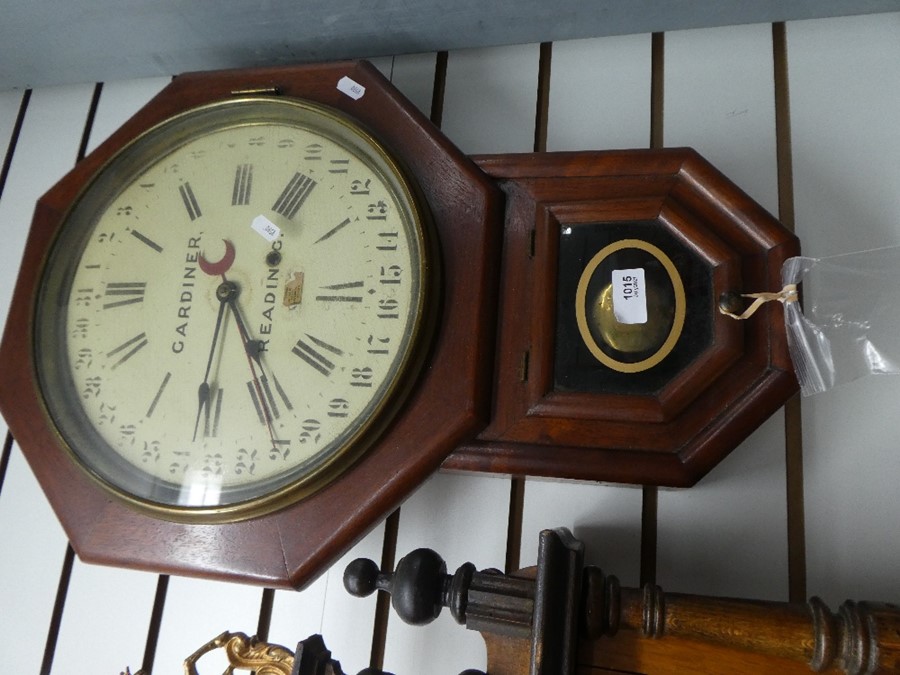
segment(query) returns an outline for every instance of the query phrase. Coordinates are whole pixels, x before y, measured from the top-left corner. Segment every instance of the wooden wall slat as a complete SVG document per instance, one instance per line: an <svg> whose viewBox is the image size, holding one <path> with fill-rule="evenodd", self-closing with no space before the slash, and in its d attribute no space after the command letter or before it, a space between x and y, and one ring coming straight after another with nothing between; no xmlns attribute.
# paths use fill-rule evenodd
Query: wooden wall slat
<svg viewBox="0 0 900 675"><path fill-rule="evenodd" d="M0 318L4 324L36 200L66 171L74 165L84 126L85 118L94 87L86 85L47 89L31 94L28 109L12 161L4 190L4 198L0 204L0 221L4 238L0 256Z"/></svg>
<svg viewBox="0 0 900 675"><path fill-rule="evenodd" d="M900 13L810 21L787 24L791 94L791 118L797 232L804 245L805 255L824 256L900 244L900 192L897 188L898 148L900 141L895 116L899 92Z"/></svg>
<svg viewBox="0 0 900 675"><path fill-rule="evenodd" d="M526 486L522 538L521 566L535 565L537 559L538 535L544 528L568 527L574 535L585 543L586 563L598 566L607 573L616 575L624 585L639 586L641 543L641 510L642 496L640 488L535 479L527 479Z"/></svg>
<svg viewBox="0 0 900 675"><path fill-rule="evenodd" d="M13 672L38 673L43 657L46 640L55 601L58 581L66 549L66 538L17 446L13 446L0 503L0 529L6 543L0 559L0 605L5 616L15 617L15 621L3 621L3 630L21 646L11 655L9 665Z"/></svg>
<svg viewBox="0 0 900 675"><path fill-rule="evenodd" d="M301 592L277 591L275 595L269 639L276 643L292 645L298 640L316 633L325 635L327 645L341 662L345 671L355 672L370 665L372 646L376 598L359 599L349 596L343 589L343 570L349 562L358 557L380 560L385 531L383 523L378 525L345 555L328 569L312 584ZM408 56L402 59L381 58L371 61L383 75L394 82L421 109L428 110L434 73L434 54Z"/></svg>
<svg viewBox="0 0 900 675"><path fill-rule="evenodd" d="M807 598L806 582L807 576L806 557L805 506L803 479L802 408L801 395L797 394L784 405L787 518L788 570L788 599L793 602L804 602ZM785 23L777 23L772 26L775 102L775 123L778 188L778 217L788 230L795 231L795 216L790 114L790 90L786 28Z"/></svg>
<svg viewBox="0 0 900 675"><path fill-rule="evenodd" d="M82 658L86 649L95 654L93 666L99 671L114 672L130 665L133 670L140 666L145 649L148 626L157 584L157 575L86 565L76 560L60 628L53 673L71 672L71 664ZM166 84L170 78L152 79L106 85L102 88L86 141L86 149L93 149ZM102 610L98 612L98 598L115 598L116 602L104 603ZM106 637L112 633L118 637L111 645Z"/></svg>
<svg viewBox="0 0 900 675"><path fill-rule="evenodd" d="M92 654L91 663L96 672L119 672L129 665L133 671L141 666L156 587L157 575L88 565L76 560L72 572L57 644L53 673L73 673L73 667L88 653ZM109 640L109 635L115 635L115 640Z"/></svg>
<svg viewBox="0 0 900 675"><path fill-rule="evenodd" d="M765 423L693 489L659 492L659 557L657 583L673 591L733 594L770 599L786 599L786 512L783 416L777 415ZM762 205L774 211L778 209L771 27L764 25L666 33L665 40L665 145L694 147ZM740 289L743 293L770 289Z"/></svg>
<svg viewBox="0 0 900 675"><path fill-rule="evenodd" d="M15 620L3 622L4 634L18 646L5 666L12 672L38 673L42 661L60 573L67 545L65 536L18 448L13 446L0 500L0 532L7 543L0 554L0 611ZM4 245L0 249L0 317L5 319L35 201L75 162L93 89L89 85L45 89L32 94L18 139L0 205L0 224Z"/></svg>
<svg viewBox="0 0 900 675"><path fill-rule="evenodd" d="M449 53L441 130L464 152L470 154L484 154L498 152L530 152L533 148L540 45L534 44L491 49L454 51Z"/></svg>
<svg viewBox="0 0 900 675"><path fill-rule="evenodd" d="M425 115L431 117L434 102L435 82L438 66L438 55L433 53L398 56L393 59L389 77L394 85ZM435 122L440 126L440 119ZM442 59L446 64L446 56Z"/></svg>
<svg viewBox="0 0 900 675"><path fill-rule="evenodd" d="M30 90L25 92L12 91L0 93L0 146L3 150L2 161L0 161L0 202L2 202L4 188L8 177L20 131L31 95ZM5 420L0 419L0 434L3 438L2 450L0 450L0 492L1 494L12 449L13 440L6 425ZM16 270L19 264L10 258L11 267ZM3 304L3 316L8 310L8 304Z"/></svg>
<svg viewBox="0 0 900 675"><path fill-rule="evenodd" d="M104 141L128 119L171 81L168 76L118 82L104 83L91 130L87 150L91 151Z"/></svg>
<svg viewBox="0 0 900 675"><path fill-rule="evenodd" d="M311 585L301 592L276 590L269 639L276 644L293 645L300 640L317 633L324 635L327 646L341 663L344 672L355 673L369 666L376 597L360 599L347 595L342 582L344 568L355 558L364 557L379 561L384 533L384 525L379 525Z"/></svg>
<svg viewBox="0 0 900 675"><path fill-rule="evenodd" d="M444 558L451 573L464 562L471 561L480 569L503 566L507 544L505 540L509 494L509 479L449 474L438 474L429 479L401 508L397 547L397 559L419 547L431 547ZM439 665L439 672L456 673L468 668L484 668L486 659L484 643L478 634L463 630L445 610L436 622L424 627L412 627L402 623L393 613L388 624L384 669L397 674L434 672Z"/></svg>
<svg viewBox="0 0 900 675"><path fill-rule="evenodd" d="M554 43L551 73L547 151L581 150L647 147L650 127L650 94L651 40L647 34L640 35Z"/></svg>
<svg viewBox="0 0 900 675"><path fill-rule="evenodd" d="M181 672L183 659L204 644L226 630L253 633L257 625L262 590L257 587L171 576L161 628L153 672L162 675ZM227 663L220 652L203 661L203 668L209 668L211 672L222 671Z"/></svg>
<svg viewBox="0 0 900 675"><path fill-rule="evenodd" d="M2 158L0 162L0 198L2 200L2 194L14 152L20 126L30 98L30 90L26 92L14 91L0 92L0 150L2 150Z"/></svg>
<svg viewBox="0 0 900 675"><path fill-rule="evenodd" d="M796 228L808 256L824 256L900 243L900 138L895 113L900 107L900 13L793 23L787 25L791 98L791 124ZM896 409L900 396L900 377L868 377L803 400L804 481L809 594L820 594L828 603L839 603L848 597L900 601L896 570L900 552L900 500L896 497L900 463ZM815 287L805 287L807 302L815 302Z"/></svg>
<svg viewBox="0 0 900 675"><path fill-rule="evenodd" d="M442 130L465 152L529 151L533 148L540 45L527 45L518 47L452 52L448 55L441 123ZM401 507L397 547L397 558L420 546L431 546L446 559L451 570L469 559L480 567L502 567L506 558L510 484L507 478L438 474L428 481ZM392 616L388 624L384 668L395 673L430 672L439 664L443 672L456 672L473 667L484 667L484 646L478 635L461 631L446 612L433 624L424 628L410 628ZM423 68L417 98L421 107L428 98L424 93L426 82L433 84L434 78Z"/></svg>
<svg viewBox="0 0 900 675"><path fill-rule="evenodd" d="M551 151L646 147L650 136L651 40L649 34L554 43L550 72L546 150ZM641 492L639 488L544 480L526 479L521 547L522 566L534 564L537 556L538 534L544 528L566 526L585 542L589 562L619 576L626 583L637 584L640 561Z"/></svg>
<svg viewBox="0 0 900 675"><path fill-rule="evenodd" d="M773 62L771 27L766 24L667 33L665 37L665 146L674 147L686 145L695 148L736 184L772 213L778 213L777 188Z"/></svg>
<svg viewBox="0 0 900 675"><path fill-rule="evenodd" d="M547 111L547 150L648 146L650 135L652 43L664 47L664 145L692 145L771 211L778 212L772 29L762 25L672 33L656 39L643 35L553 43ZM787 24L789 115L797 229L806 253L822 255L899 242L900 139L892 113L900 107L900 13ZM892 421L900 378L870 378L803 402L803 465L810 591L835 604L850 596L900 601L894 575L900 544L894 525L900 516L895 487L900 468ZM658 582L668 590L785 599L787 586L785 421L776 415L693 489L658 493ZM467 153L527 151L534 149L540 46L527 46L377 59L376 66L428 115L436 99L444 131ZM17 447L13 447L0 497L0 535L15 545L0 549L0 631L17 647L4 658L9 672L39 673L67 541ZM141 664L158 576L74 563L55 653L53 673L108 672ZM35 200L72 165L80 141L93 87L40 89L32 94L0 204L0 310L5 315ZM504 565L511 491L509 478L444 474L434 477L400 508L397 556L423 545L437 548L452 569L470 559L480 567ZM588 559L631 585L639 581L642 492L637 488L528 479L522 500L521 565L532 564L540 528L567 525L588 543ZM349 598L340 585L344 565L355 555L380 558L384 529L380 525L306 591L275 593L269 638L289 645L319 629L349 673L368 666L375 601ZM161 623L155 673L181 672L181 659L224 629L252 632L259 623L261 589L173 577ZM384 668L401 675L431 671L439 675L484 665L484 648L477 635L463 631L446 615L430 628L410 628L389 620ZM168 79L105 84L88 146L93 147ZM21 92L0 92L0 148L9 139L22 99ZM109 652L95 666L84 666L84 651L102 639ZM435 71L446 67L445 85L435 97Z"/></svg>

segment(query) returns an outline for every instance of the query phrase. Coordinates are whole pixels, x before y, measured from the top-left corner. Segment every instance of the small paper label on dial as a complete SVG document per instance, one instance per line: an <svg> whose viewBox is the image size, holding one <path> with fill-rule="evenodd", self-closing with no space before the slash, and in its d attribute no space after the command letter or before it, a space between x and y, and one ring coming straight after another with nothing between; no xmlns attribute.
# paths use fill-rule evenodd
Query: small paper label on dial
<svg viewBox="0 0 900 675"><path fill-rule="evenodd" d="M644 324L648 321L645 276L643 267L633 269L613 270L612 275L613 297L613 308L616 321L623 324Z"/></svg>
<svg viewBox="0 0 900 675"><path fill-rule="evenodd" d="M364 96L365 92L365 87L347 76L343 76L339 81L337 85L338 90L355 100L358 100Z"/></svg>
<svg viewBox="0 0 900 675"><path fill-rule="evenodd" d="M280 228L263 215L259 215L251 222L251 228L267 240L267 241L272 242L276 240L280 235Z"/></svg>

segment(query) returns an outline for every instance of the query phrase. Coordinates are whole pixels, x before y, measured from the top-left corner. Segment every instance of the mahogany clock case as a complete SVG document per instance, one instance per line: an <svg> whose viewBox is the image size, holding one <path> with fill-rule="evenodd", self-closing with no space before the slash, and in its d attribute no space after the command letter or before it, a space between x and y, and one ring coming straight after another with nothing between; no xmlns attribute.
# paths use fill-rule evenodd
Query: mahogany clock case
<svg viewBox="0 0 900 675"><path fill-rule="evenodd" d="M79 556L85 561L285 587L304 586L393 509L432 472L455 446L484 427L489 419L496 297L496 269L499 256L503 198L495 184L455 147L371 65L362 61L298 67L185 74L176 79L38 201L0 352L0 408ZM256 94L299 98L330 106L350 116L382 142L412 179L432 220L439 249L439 320L424 365L403 408L360 460L320 491L281 510L247 520L214 524L174 522L139 512L113 496L74 462L46 413L34 368L32 319L43 266L66 211L93 176L120 149L148 129L185 110L219 100ZM363 96L351 97L336 87L345 76L364 89Z"/></svg>
<svg viewBox="0 0 900 675"><path fill-rule="evenodd" d="M781 263L800 248L792 234L692 150L547 153L466 158L369 63L349 62L295 67L181 75L38 201L0 352L0 408L76 550L84 561L284 587L302 587L344 552L438 468L648 484L687 486L702 477L796 390L778 307L765 309L742 325L715 312L721 293L769 290L779 285ZM46 412L34 367L32 318L43 265L67 210L90 179L120 149L148 129L185 110L214 101L256 94L296 97L332 107L350 116L379 139L413 180L434 224L441 272L437 326L424 364L403 407L358 461L320 491L281 510L245 520L222 523L174 522L137 511L105 490L73 461ZM632 238L652 229L671 257L689 262L704 292L689 297L685 318L693 323L672 346L678 367L604 380L581 362L568 377L559 365L573 348L564 329L567 294L583 263L569 257L559 239L565 228L595 228ZM365 89L357 99L336 88L345 76Z"/></svg>
<svg viewBox="0 0 900 675"><path fill-rule="evenodd" d="M461 446L443 463L445 468L665 486L692 486L798 390L789 355L781 306L774 302L743 323L718 312L721 297L780 288L782 262L800 252L797 238L692 149L484 156L477 158L480 167L500 184L507 197L493 419L474 441ZM680 277L687 292L684 326L672 332L671 353L644 370L610 360L610 368L589 355L576 329L564 331L574 311L567 299L593 251L625 247L655 250L660 258L670 258L668 276ZM582 232L577 248L587 252L583 261L566 251L567 241Z"/></svg>

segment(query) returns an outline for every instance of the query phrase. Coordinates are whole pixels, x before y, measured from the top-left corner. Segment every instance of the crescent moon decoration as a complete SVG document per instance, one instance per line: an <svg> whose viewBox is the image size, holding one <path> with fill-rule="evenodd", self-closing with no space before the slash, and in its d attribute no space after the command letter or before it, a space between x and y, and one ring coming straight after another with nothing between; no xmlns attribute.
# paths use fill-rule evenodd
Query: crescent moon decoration
<svg viewBox="0 0 900 675"><path fill-rule="evenodd" d="M198 264L201 270L206 274L210 276L219 276L224 274L229 270L235 259L236 254L234 246L229 240L225 239L225 252L223 256L219 261L211 262L206 259L202 252L198 258Z"/></svg>

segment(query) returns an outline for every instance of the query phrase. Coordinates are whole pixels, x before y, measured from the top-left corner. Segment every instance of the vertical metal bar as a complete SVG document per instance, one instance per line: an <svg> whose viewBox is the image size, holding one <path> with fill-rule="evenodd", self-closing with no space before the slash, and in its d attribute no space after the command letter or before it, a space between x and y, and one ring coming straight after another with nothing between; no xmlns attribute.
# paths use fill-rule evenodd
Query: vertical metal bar
<svg viewBox="0 0 900 675"><path fill-rule="evenodd" d="M650 486L644 486L642 492L641 539L640 585L655 584L657 569L658 510L658 488Z"/></svg>
<svg viewBox="0 0 900 675"><path fill-rule="evenodd" d="M13 157L31 95L31 89L24 91L11 135L0 173L0 198L2 198L4 188L10 169ZM0 459L0 494L3 487L13 444L13 435L7 430Z"/></svg>
<svg viewBox="0 0 900 675"><path fill-rule="evenodd" d="M159 575L158 581L149 623L144 655L142 662L142 668L148 675L152 675L155 658L167 594L169 579L169 575Z"/></svg>
<svg viewBox="0 0 900 675"><path fill-rule="evenodd" d="M264 642L268 640L273 610L275 593L274 589L267 588L262 591L258 623L256 631L256 636L259 640Z"/></svg>
<svg viewBox="0 0 900 675"><path fill-rule="evenodd" d="M92 98L88 112L82 137L77 154L77 161L79 162L85 157L100 97L102 92L103 84L98 82L95 86Z"/></svg>
<svg viewBox="0 0 900 675"><path fill-rule="evenodd" d="M386 593L377 593L376 609L370 660L370 667L378 671L383 670L387 630L389 621L391 597ZM395 564L397 538L399 529L400 509L398 508L386 519L380 570L393 571Z"/></svg>
<svg viewBox="0 0 900 675"><path fill-rule="evenodd" d="M642 490L641 541L640 584L655 583L657 568L658 513L658 489L654 486L644 486ZM664 33L654 33L651 37L650 126L650 147L655 149L664 147Z"/></svg>
<svg viewBox="0 0 900 675"><path fill-rule="evenodd" d="M790 116L789 81L786 28L784 23L773 23L772 27L773 49L775 117L777 178L778 186L778 200L779 218L784 225L793 232L795 227L793 179Z"/></svg>
<svg viewBox="0 0 900 675"><path fill-rule="evenodd" d="M382 671L384 659L387 631L390 615L390 595L380 592L377 596L370 659L370 667ZM439 129L442 121L448 59L448 52L442 51L436 54L430 119ZM386 520L381 560L381 570L393 570L395 565L396 549L401 509L397 508Z"/></svg>
<svg viewBox="0 0 900 675"><path fill-rule="evenodd" d="M448 51L437 52L436 59L430 119L436 126L440 128L442 124L442 120L448 60Z"/></svg>
<svg viewBox="0 0 900 675"><path fill-rule="evenodd" d="M0 173L0 197L2 197L3 191L10 169L14 153L24 120L32 92L29 89L24 92L19 108L5 156Z"/></svg>
<svg viewBox="0 0 900 675"><path fill-rule="evenodd" d="M0 198L2 198L5 185L10 169L13 157L31 96L31 90L27 89L23 94L18 111L0 173ZM14 440L11 432L7 431L0 457L0 494L2 491Z"/></svg>
<svg viewBox="0 0 900 675"><path fill-rule="evenodd" d="M513 477L510 482L510 494L505 567L505 574L511 574L520 568L521 549L523 518L525 486L526 479L522 477Z"/></svg>
<svg viewBox="0 0 900 675"><path fill-rule="evenodd" d="M67 545L60 574L57 591L48 631L40 673L40 675L49 675L51 671L57 643L74 562L74 552L71 545Z"/></svg>
<svg viewBox="0 0 900 675"><path fill-rule="evenodd" d="M41 675L49 675L52 665L55 653L74 562L74 551L71 544L67 544L57 589L56 597L49 627L41 669ZM102 83L96 83L77 154L76 161L80 161L84 158L102 89Z"/></svg>
<svg viewBox="0 0 900 675"><path fill-rule="evenodd" d="M550 88L552 53L552 43L547 42L540 45L536 111L534 145L534 152L545 152L547 148L547 136L549 115Z"/></svg>
<svg viewBox="0 0 900 675"><path fill-rule="evenodd" d="M7 432L2 451L0 454L0 494L1 494L9 461L13 442L13 438L10 432Z"/></svg>
<svg viewBox="0 0 900 675"><path fill-rule="evenodd" d="M788 559L788 579L789 601L794 602L804 602L807 596L804 489L803 474L802 415L800 396L796 395L785 404L785 441ZM786 29L785 23L774 23L772 27L775 101L776 151L779 210L779 219L789 230L794 231L795 223L790 118L789 78Z"/></svg>
<svg viewBox="0 0 900 675"><path fill-rule="evenodd" d="M651 39L651 80L650 103L650 148L664 148L664 33L653 33Z"/></svg>
<svg viewBox="0 0 900 675"><path fill-rule="evenodd" d="M513 476L511 480L508 519L505 570L508 575L520 568L522 532L526 478L521 476ZM549 100L551 73L552 43L547 42L540 45L535 116L534 144L532 149L536 152L546 152L549 112Z"/></svg>

